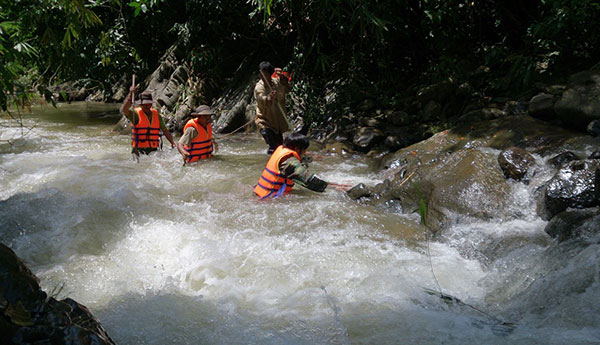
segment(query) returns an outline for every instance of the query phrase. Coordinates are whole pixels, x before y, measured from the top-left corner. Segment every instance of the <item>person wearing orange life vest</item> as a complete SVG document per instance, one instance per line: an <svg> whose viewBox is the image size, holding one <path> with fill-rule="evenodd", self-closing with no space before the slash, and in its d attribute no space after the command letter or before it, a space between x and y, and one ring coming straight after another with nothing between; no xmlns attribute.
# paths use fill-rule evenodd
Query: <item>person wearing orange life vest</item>
<svg viewBox="0 0 600 345"><path fill-rule="evenodd" d="M178 150L183 157L184 163L188 163L210 158L218 149L218 144L212 137L212 133L211 116L215 113L206 105L200 105L196 110L189 115L193 117L184 125L183 135L177 143Z"/></svg>
<svg viewBox="0 0 600 345"><path fill-rule="evenodd" d="M302 158L306 151L309 145L309 138L299 132L293 132L284 139L283 145L277 147L271 156L259 180L254 189L254 193L262 199L275 197L287 194L292 190L296 183L308 189L318 192L323 192L329 185L341 191L346 191L352 186L347 184L340 184L324 181L309 172L306 165L302 162Z"/></svg>
<svg viewBox="0 0 600 345"><path fill-rule="evenodd" d="M147 154L157 150L159 146L161 130L170 143L172 147L175 147L175 143L171 134L157 110L152 108L153 101L151 93L143 93L139 95L135 103L133 110L130 109L131 105L131 93L136 91L136 87L132 86L128 95L125 99L121 107L121 111L132 124L132 152L136 154L142 153Z"/></svg>

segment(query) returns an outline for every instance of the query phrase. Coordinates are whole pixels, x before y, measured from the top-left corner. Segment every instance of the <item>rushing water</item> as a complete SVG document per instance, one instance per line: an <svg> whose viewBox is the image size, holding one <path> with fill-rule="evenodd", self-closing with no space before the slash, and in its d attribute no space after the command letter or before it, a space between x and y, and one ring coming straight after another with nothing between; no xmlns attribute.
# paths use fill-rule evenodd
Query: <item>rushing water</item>
<svg viewBox="0 0 600 345"><path fill-rule="evenodd" d="M127 137L110 131L119 118L115 105L80 104L38 109L23 116L25 128L7 128L16 122L3 118L0 139L12 142L0 145L0 234L3 242L15 250L40 278L44 289L58 298L70 297L89 307L118 344L596 344L600 342L599 245L574 242L561 246L552 243L542 231L546 223L536 217L532 186L514 184L514 208L523 213L520 220L457 224L438 240L425 242L415 214L400 214L354 203L343 193L332 189L322 194L299 190L280 200L259 202L251 191L266 162L264 142L256 135L235 135L220 140L220 151L214 159L184 167L176 149L168 149L133 162ZM328 181L375 184L381 181L368 158L327 156L312 163L311 169Z"/></svg>

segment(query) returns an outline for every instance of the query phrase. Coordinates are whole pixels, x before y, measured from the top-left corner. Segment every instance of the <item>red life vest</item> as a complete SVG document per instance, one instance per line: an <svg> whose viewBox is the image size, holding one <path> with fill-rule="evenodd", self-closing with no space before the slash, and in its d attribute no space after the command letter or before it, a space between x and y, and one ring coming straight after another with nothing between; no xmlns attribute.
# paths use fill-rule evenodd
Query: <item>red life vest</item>
<svg viewBox="0 0 600 345"><path fill-rule="evenodd" d="M292 156L296 157L300 161L301 159L296 151L292 150L281 145L272 154L257 184L254 189L255 194L262 198L273 197L283 194L288 194L292 189L294 185L294 181L282 175L279 168L279 164ZM280 189L285 186L282 194Z"/></svg>
<svg viewBox="0 0 600 345"><path fill-rule="evenodd" d="M160 129L160 121L158 111L154 109L151 109L152 115L152 121L150 122L147 117L142 108L134 108L138 116L138 123L132 126L132 146L135 148L158 148L160 139L159 137Z"/></svg>
<svg viewBox="0 0 600 345"><path fill-rule="evenodd" d="M211 124L208 124L206 129L197 123L194 119L190 119L184 127L184 133L189 127L193 127L197 130L197 135L191 142L190 146L184 145L186 150L189 154L189 162L193 162L198 160L205 159L212 157L213 148L212 135L212 128Z"/></svg>

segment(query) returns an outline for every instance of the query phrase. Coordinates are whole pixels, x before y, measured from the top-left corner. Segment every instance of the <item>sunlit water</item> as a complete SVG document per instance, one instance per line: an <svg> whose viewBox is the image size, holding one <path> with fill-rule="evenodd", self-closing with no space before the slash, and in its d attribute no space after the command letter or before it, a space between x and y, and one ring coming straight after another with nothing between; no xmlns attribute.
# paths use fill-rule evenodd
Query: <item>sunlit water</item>
<svg viewBox="0 0 600 345"><path fill-rule="evenodd" d="M256 135L235 135L220 140L220 151L214 159L184 167L177 151L169 148L136 161L131 158L128 137L110 131L119 118L115 105L79 104L37 109L23 116L25 128L8 128L16 122L2 119L0 155L0 233L3 242L15 250L40 278L43 289L61 299L68 296L89 307L118 344L597 344L600 340L599 245L573 242L564 246L554 245L543 231L545 223L535 215L534 184L514 184L514 207L520 219L484 223L463 221L432 242L426 241L415 214L401 214L352 202L344 193L332 189L323 194L300 190L282 199L260 202L251 193L267 159L263 141ZM372 163L362 156L346 157L327 156L311 164L311 169L326 180L373 185L381 181ZM461 300L453 302L427 290L440 291Z"/></svg>

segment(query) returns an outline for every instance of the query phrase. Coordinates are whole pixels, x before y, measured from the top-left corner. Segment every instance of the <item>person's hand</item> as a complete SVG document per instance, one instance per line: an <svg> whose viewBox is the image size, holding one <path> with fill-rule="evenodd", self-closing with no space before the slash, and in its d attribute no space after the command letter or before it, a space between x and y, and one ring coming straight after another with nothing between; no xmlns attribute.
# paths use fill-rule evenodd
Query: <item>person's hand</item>
<svg viewBox="0 0 600 345"><path fill-rule="evenodd" d="M190 156L189 152L185 151L181 153L183 158L184 164L187 163L189 163Z"/></svg>
<svg viewBox="0 0 600 345"><path fill-rule="evenodd" d="M276 90L272 90L269 94L268 98L269 100L270 101L274 101L272 100L276 99L277 95L277 91Z"/></svg>
<svg viewBox="0 0 600 345"><path fill-rule="evenodd" d="M133 85L129 88L130 93L137 93L137 86Z"/></svg>
<svg viewBox="0 0 600 345"><path fill-rule="evenodd" d="M217 153L218 151L218 144L217 142L213 140L213 154Z"/></svg>

